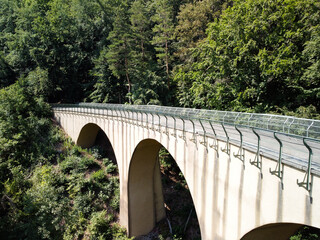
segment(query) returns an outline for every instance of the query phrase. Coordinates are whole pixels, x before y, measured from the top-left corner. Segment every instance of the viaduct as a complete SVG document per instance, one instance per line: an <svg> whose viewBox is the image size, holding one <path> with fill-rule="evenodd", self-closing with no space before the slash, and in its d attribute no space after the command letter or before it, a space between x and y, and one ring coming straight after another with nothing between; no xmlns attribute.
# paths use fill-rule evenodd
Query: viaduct
<svg viewBox="0 0 320 240"><path fill-rule="evenodd" d="M106 134L113 149L119 170L120 186L120 224L126 228L130 236L139 236L150 232L157 222L165 217L165 213L158 157L159 149L164 146L176 161L188 184L200 226L201 238L207 240L251 240L287 239L298 229L304 225L320 228L320 140L320 121L283 116L215 111L155 106L137 106L129 105L80 103L71 105L52 105L54 116L70 137L81 147L92 147L100 130Z"/></svg>

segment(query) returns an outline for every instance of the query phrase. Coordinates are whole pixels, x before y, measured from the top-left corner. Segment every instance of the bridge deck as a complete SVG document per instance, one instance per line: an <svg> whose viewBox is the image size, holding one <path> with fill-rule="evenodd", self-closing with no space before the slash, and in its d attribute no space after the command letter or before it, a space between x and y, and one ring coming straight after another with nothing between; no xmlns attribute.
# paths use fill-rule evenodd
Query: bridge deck
<svg viewBox="0 0 320 240"><path fill-rule="evenodd" d="M217 111L223 118L224 122L219 119L215 116L212 121L207 117L215 114L215 112L202 110L196 114L193 112L186 112L186 109L154 106L150 106L145 110L126 105L106 104L83 104L76 105L53 105L54 109L64 111L108 117L114 117L118 118L122 121L130 121L138 125L150 128L156 130L163 128L170 130L170 134L174 135L175 130L179 130L194 133L194 137L203 138L204 142L208 139L217 139L227 141L228 137L231 144L240 145L240 131L243 136L243 148L256 152L258 144L258 138L251 128L253 128L260 137L260 154L279 161L280 147L280 142L282 143L281 160L284 163L297 168L306 170L308 166L309 152L307 148L303 143L303 138L312 150L311 172L316 175L320 175L320 140L316 139L315 137L320 137L320 121L281 116L280 120L274 121L280 116L272 115L262 115L259 119L267 118L269 121L273 116L273 120L268 122L268 129L260 128L266 124L257 122L259 118L255 117L255 124L248 122L248 114L244 113L245 117L241 117L232 112L225 112ZM228 114L234 114L233 118L224 118ZM286 133L289 131L303 135L291 134ZM275 132L280 141L276 140L274 134ZM208 148L213 144L207 143ZM250 114L251 118L256 115ZM234 120L237 118L241 119L238 121ZM310 135L314 137L309 137L304 135ZM298 123L300 123L300 132ZM254 125L258 127L251 127ZM272 130L277 129L278 131Z"/></svg>

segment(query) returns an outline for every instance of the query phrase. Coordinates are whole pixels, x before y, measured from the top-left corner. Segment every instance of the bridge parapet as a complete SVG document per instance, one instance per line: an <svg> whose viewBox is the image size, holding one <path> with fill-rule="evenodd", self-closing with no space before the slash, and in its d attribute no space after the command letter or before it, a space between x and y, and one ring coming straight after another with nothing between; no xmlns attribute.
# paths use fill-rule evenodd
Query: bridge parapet
<svg viewBox="0 0 320 240"><path fill-rule="evenodd" d="M92 114L119 118L123 121L132 121L141 126L145 126L157 130L164 126L166 133L168 128L185 132L192 132L194 137L200 136L204 139L201 143L207 145L207 137L223 140L227 142L225 150L229 154L229 144L233 143L246 148L256 151L256 159L250 162L260 168L259 158L261 153L279 161L279 167L284 163L307 171L314 174L320 175L320 120L316 120L268 114L250 113L184 108L149 105L129 105L97 103L80 103L78 104L53 104L52 107L56 110ZM207 147L215 147L213 144Z"/></svg>
<svg viewBox="0 0 320 240"><path fill-rule="evenodd" d="M99 110L104 109L113 111L132 112L146 114L168 116L178 118L182 118L186 120L198 120L206 121L228 125L235 125L249 128L253 128L272 131L290 135L294 135L314 139L320 139L320 120L307 119L290 116L275 115L271 114L249 113L199 109L172 107L149 105L129 105L117 104L95 103L80 103L78 104L52 104L52 107L57 108L82 108ZM96 112L98 114L102 113Z"/></svg>
<svg viewBox="0 0 320 240"><path fill-rule="evenodd" d="M54 110L116 117L124 121L133 121L140 126L160 130L162 126L166 129L164 133L168 133L168 128L173 128L175 133L177 129L193 133L193 141L198 135L204 139L199 142L209 147L215 148L216 144L207 144L207 136L214 137L217 142L218 139L226 141L226 145L223 151L230 155L230 144L233 143L240 146L239 151L235 156L244 162L243 155L243 147L256 151L256 156L254 160L250 160L250 163L260 169L261 167L261 155L265 155L278 161L276 169L270 169L270 173L278 177L282 180L283 176L282 168L282 164L286 164L306 171L305 178L301 181L297 179L297 183L299 187L304 187L309 193L312 189L312 179L311 174L320 175L320 121L316 120L267 114L247 113L197 109L158 106L152 105L132 105L89 103L81 103L77 104L52 104ZM184 133L180 138L185 138Z"/></svg>

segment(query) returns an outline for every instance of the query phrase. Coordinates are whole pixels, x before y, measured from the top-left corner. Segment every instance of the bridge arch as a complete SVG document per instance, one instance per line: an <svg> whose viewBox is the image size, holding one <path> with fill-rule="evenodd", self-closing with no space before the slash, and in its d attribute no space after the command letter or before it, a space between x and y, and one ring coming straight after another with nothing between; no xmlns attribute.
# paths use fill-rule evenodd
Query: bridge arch
<svg viewBox="0 0 320 240"><path fill-rule="evenodd" d="M286 240L288 239L302 227L305 225L294 223L270 223L272 224L267 224L256 228L250 231L241 238L241 240L257 240L255 239L263 240L267 240L271 239L278 240Z"/></svg>
<svg viewBox="0 0 320 240"><path fill-rule="evenodd" d="M117 161L114 150L113 146L104 130L98 125L94 123L86 123L81 129L77 139L76 144L84 148L89 148L96 145L100 146L105 151L107 156L111 160L115 163L117 163Z"/></svg>
<svg viewBox="0 0 320 240"><path fill-rule="evenodd" d="M138 144L133 153L130 163L128 180L129 222L129 235L132 236L141 235L141 233L147 234L154 228L156 223L166 217L166 214L164 206L164 198L162 188L161 176L159 158L159 150L164 147L167 150L163 145L156 140L152 139L144 139ZM186 175L182 170L177 161L174 159L184 176ZM192 198L193 204L194 206L194 202Z"/></svg>

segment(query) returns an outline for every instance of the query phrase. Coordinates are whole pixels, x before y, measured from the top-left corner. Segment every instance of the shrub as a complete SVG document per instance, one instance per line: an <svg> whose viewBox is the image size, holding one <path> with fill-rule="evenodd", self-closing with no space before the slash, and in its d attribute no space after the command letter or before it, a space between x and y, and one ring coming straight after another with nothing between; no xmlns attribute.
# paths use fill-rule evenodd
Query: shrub
<svg viewBox="0 0 320 240"><path fill-rule="evenodd" d="M110 226L110 223L111 217L109 214L108 216L105 210L103 211L93 213L90 220L90 224L88 227L88 231L90 235L90 239L94 240L97 239L112 239L112 230Z"/></svg>
<svg viewBox="0 0 320 240"><path fill-rule="evenodd" d="M90 168L99 166L92 158L84 157L79 157L71 155L71 156L66 157L64 161L61 162L60 167L62 171L66 173L70 173L71 171L78 172L83 172Z"/></svg>

